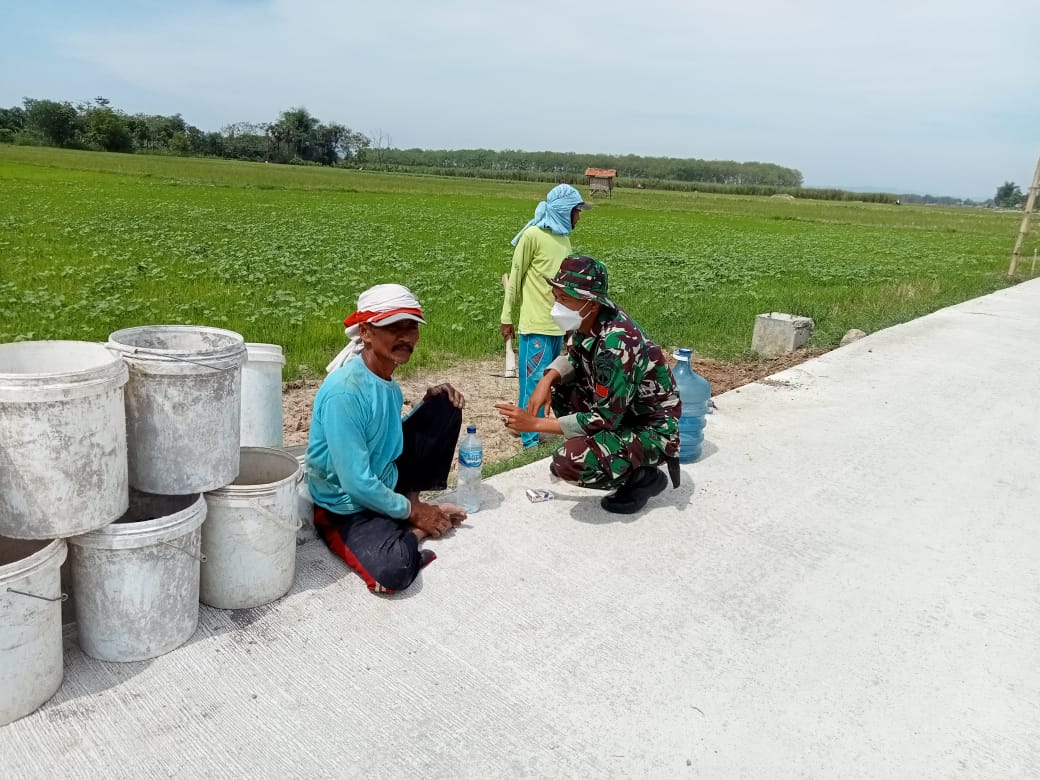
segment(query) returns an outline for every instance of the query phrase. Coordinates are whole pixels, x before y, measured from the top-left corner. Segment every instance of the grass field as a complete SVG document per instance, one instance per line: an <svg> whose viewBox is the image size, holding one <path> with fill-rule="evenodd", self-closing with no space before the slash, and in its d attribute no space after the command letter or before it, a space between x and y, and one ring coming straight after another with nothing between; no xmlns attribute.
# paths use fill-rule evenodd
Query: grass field
<svg viewBox="0 0 1040 780"><path fill-rule="evenodd" d="M111 331L136 324L189 323L231 328L250 341L279 343L287 354L286 376L316 375L344 343L341 320L354 308L359 291L376 282L398 281L413 287L430 320L413 361L417 366L492 354L502 348L498 332L502 273L508 269L512 236L530 218L547 185L399 175L332 169L0 146L0 341L58 338L104 340ZM747 353L755 314L775 310L810 316L816 321L814 344L834 344L849 327L871 332L1006 285L1006 266L1021 215L977 210L809 201L615 189L613 200L598 200L572 236L575 250L604 259L610 271L612 295L664 346L691 345L704 355L727 360ZM1039 240L1030 235L1022 255L1030 258Z"/></svg>

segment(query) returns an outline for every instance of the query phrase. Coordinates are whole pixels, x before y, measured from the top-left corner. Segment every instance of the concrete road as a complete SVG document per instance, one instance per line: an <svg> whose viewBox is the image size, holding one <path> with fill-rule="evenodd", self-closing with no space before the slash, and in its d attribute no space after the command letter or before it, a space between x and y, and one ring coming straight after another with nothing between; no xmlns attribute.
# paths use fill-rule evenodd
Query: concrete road
<svg viewBox="0 0 1040 780"><path fill-rule="evenodd" d="M683 483L631 519L602 513L597 494L558 484L554 501L531 505L525 487L550 487L544 461L487 481L487 506L451 537L432 543L440 558L401 597L375 597L318 542L300 547L297 585L274 605L236 613L203 608L199 629L189 644L153 661L121 665L87 659L67 637L65 681L59 693L36 713L0 730L0 775L6 778L473 777L790 777L1040 777L1040 281L1034 281L895 327L717 399L702 460L684 470Z"/></svg>

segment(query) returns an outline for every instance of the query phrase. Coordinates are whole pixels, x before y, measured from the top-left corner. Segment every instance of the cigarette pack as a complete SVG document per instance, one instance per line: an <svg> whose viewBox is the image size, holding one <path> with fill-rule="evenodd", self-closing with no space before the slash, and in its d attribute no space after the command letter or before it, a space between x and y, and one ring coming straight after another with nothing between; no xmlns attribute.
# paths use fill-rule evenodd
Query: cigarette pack
<svg viewBox="0 0 1040 780"><path fill-rule="evenodd" d="M537 489L527 488L526 493L527 497L530 502L535 503L551 500L556 497L552 491L545 489Z"/></svg>

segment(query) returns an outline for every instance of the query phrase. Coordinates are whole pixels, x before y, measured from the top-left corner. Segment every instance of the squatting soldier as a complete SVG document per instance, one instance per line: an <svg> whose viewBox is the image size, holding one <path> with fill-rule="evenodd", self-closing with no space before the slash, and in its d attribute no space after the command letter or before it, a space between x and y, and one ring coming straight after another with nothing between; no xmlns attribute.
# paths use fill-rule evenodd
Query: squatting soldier
<svg viewBox="0 0 1040 780"><path fill-rule="evenodd" d="M674 488L678 486L678 420L681 408L676 386L662 349L645 335L638 324L609 298L606 266L594 258L572 255L565 258L556 276L549 281L556 301L550 314L566 334L566 353L552 362L532 393L525 410L509 404L496 404L506 426L515 431L564 434L565 442L553 457L549 470L559 478L583 487L617 491L600 500L606 511L626 514L636 512L667 486L668 479L658 466L667 464ZM555 418L541 418L536 415L551 404Z"/></svg>

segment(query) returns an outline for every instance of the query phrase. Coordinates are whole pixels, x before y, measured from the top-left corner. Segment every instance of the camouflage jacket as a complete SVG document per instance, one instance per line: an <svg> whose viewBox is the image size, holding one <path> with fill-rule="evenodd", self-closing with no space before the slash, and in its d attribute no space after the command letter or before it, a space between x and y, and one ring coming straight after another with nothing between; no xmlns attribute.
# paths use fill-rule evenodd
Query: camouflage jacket
<svg viewBox="0 0 1040 780"><path fill-rule="evenodd" d="M680 402L674 379L662 349L647 337L638 324L624 311L604 308L597 324L599 329L592 336L576 332L568 334L566 342L566 359L573 372L563 370L561 377L563 383L573 382L589 384L593 398L592 411L581 411L569 416L586 434L625 428L652 428L678 443L676 422L681 414ZM565 434L571 435L566 429L571 420L561 421ZM553 364L556 368L563 362L562 358Z"/></svg>

